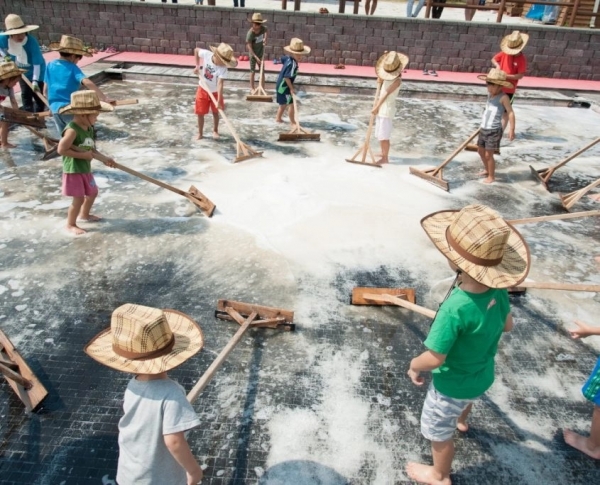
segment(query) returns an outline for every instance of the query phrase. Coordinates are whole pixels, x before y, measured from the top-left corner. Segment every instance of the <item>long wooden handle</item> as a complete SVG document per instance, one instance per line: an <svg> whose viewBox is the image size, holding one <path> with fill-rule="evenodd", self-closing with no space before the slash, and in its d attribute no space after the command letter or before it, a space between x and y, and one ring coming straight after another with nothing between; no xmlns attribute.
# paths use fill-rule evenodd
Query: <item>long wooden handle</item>
<svg viewBox="0 0 600 485"><path fill-rule="evenodd" d="M373 126L376 116L375 114L371 113L369 124L367 131L366 138L361 159L363 163L365 162L368 149L370 142ZM380 94L383 82L378 78L378 83L372 110L377 104Z"/></svg>
<svg viewBox="0 0 600 485"><path fill-rule="evenodd" d="M562 283L544 282L540 282L524 281L518 285L519 287L539 289L573 291L596 292L600 292L600 285L588 284L574 284Z"/></svg>
<svg viewBox="0 0 600 485"><path fill-rule="evenodd" d="M435 318L436 312L427 308L421 306L410 302L392 295L386 294L375 294L367 293L363 295L363 299L369 300L386 302L392 304L411 310L417 313L421 314L430 318Z"/></svg>
<svg viewBox="0 0 600 485"><path fill-rule="evenodd" d="M296 99L296 94L292 95L294 111L295 118L296 120L296 128L299 132L301 130L300 123L299 113L298 111Z"/></svg>
<svg viewBox="0 0 600 485"><path fill-rule="evenodd" d="M434 175L442 169L456 157L480 132L480 128L478 128L443 162L435 169L432 175Z"/></svg>
<svg viewBox="0 0 600 485"><path fill-rule="evenodd" d="M259 79L259 85L264 91L263 76L264 70L263 65L264 67L264 59L265 55L264 50L263 48L263 54L261 58L260 64Z"/></svg>
<svg viewBox="0 0 600 485"><path fill-rule="evenodd" d="M552 173L569 162L570 161L600 142L600 138L597 138L587 145L571 155L566 158L559 163L549 169Z"/></svg>
<svg viewBox="0 0 600 485"><path fill-rule="evenodd" d="M171 191L180 195L186 196L190 194L183 191L158 180L136 171L130 168L115 162L114 164L115 168L117 168L132 175ZM94 151L94 157L103 162L110 159L96 151Z"/></svg>
<svg viewBox="0 0 600 485"><path fill-rule="evenodd" d="M252 312L246 320L241 317L243 323L236 333L198 381L187 395L187 399L190 403L194 402L208 384L223 362L241 339L247 330L249 329L252 322L258 315L256 312Z"/></svg>
<svg viewBox="0 0 600 485"><path fill-rule="evenodd" d="M521 224L543 222L548 221L559 220L563 220L575 218L579 218L596 216L600 216L600 210L592 210L588 211L584 211L573 213L551 215L528 218L509 220L507 222L514 225Z"/></svg>
<svg viewBox="0 0 600 485"><path fill-rule="evenodd" d="M49 109L50 107L48 100L43 96L43 94L38 91L34 90L34 88L32 84L27 77L23 74L21 76L23 80L30 88L45 104Z"/></svg>
<svg viewBox="0 0 600 485"><path fill-rule="evenodd" d="M130 99L126 99L116 100L111 103L110 104L114 106L121 106L137 104L139 103L138 99L132 99L134 98Z"/></svg>

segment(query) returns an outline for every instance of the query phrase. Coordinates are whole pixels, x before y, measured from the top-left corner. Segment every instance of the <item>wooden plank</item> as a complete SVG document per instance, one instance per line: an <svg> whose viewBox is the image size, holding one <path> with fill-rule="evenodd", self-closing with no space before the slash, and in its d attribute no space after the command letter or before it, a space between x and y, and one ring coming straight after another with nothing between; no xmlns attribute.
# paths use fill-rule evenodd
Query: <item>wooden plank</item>
<svg viewBox="0 0 600 485"><path fill-rule="evenodd" d="M316 133L280 133L279 136L278 141L320 141L320 134Z"/></svg>
<svg viewBox="0 0 600 485"><path fill-rule="evenodd" d="M372 294L381 295L385 294L405 299L415 304L415 290L412 288L387 288L365 287L355 287L352 291L352 296L351 303L354 305L390 305L385 301L376 301L372 299L365 299L363 294Z"/></svg>
<svg viewBox="0 0 600 485"><path fill-rule="evenodd" d="M217 301L217 312L227 312L226 308L231 307L243 316L247 316L255 311L260 319L267 319L281 317L285 318L285 322L293 323L294 317L294 312L278 308L245 303L231 300L221 299Z"/></svg>

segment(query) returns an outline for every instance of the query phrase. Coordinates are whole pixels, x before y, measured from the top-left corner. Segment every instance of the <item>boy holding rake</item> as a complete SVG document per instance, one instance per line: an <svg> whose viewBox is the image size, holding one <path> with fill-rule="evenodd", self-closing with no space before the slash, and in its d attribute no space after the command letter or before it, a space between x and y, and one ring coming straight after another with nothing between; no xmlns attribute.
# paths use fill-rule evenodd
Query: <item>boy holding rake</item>
<svg viewBox="0 0 600 485"><path fill-rule="evenodd" d="M289 45L283 48L289 55L282 56L281 60L283 65L278 77L276 84L276 92L277 102L279 105L276 116L276 122L280 123L283 122L282 118L289 106L289 116L292 127L296 126L295 110L293 104L293 97L296 95L294 87L294 83L299 69L299 62L303 55L307 55L311 52L311 48L305 45L301 39L297 38L292 38Z"/></svg>

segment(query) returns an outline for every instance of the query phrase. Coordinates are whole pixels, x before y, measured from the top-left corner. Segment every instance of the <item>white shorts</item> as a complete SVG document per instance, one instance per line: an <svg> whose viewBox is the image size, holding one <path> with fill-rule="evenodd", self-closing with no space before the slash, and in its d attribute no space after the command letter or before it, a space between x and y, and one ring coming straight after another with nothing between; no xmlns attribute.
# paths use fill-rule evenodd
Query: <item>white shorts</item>
<svg viewBox="0 0 600 485"><path fill-rule="evenodd" d="M379 141L388 140L390 139L392 128L392 119L387 117L383 117L377 116L376 118L375 135Z"/></svg>
<svg viewBox="0 0 600 485"><path fill-rule="evenodd" d="M438 442L443 442L452 438L457 425L458 419L466 407L475 401L475 399L455 399L439 393L431 383L422 409L421 422L421 433L427 440Z"/></svg>

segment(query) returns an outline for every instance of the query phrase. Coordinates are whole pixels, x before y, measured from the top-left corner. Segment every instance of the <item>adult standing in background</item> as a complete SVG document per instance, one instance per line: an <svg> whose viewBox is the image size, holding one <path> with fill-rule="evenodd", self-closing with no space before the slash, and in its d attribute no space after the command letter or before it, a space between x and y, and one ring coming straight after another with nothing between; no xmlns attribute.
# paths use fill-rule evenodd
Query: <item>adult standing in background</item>
<svg viewBox="0 0 600 485"><path fill-rule="evenodd" d="M465 20L470 22L473 18L476 12L476 10L471 8L466 8L464 12L465 12ZM479 5L479 0L466 0L466 4L469 5Z"/></svg>
<svg viewBox="0 0 600 485"><path fill-rule="evenodd" d="M245 8L245 0L239 0L239 6L243 8ZM238 7L238 0L233 0L234 7Z"/></svg>
<svg viewBox="0 0 600 485"><path fill-rule="evenodd" d="M418 0L418 4L417 5L416 10L413 11L414 0L407 0L406 10L406 14L407 18L413 18L418 17L419 14L424 5L425 1L426 0Z"/></svg>
<svg viewBox="0 0 600 485"><path fill-rule="evenodd" d="M365 3L365 14L368 15L373 15L376 9L377 5L377 0L366 0Z"/></svg>
<svg viewBox="0 0 600 485"><path fill-rule="evenodd" d="M46 65L38 41L29 32L38 29L38 25L25 25L20 16L10 13L5 20L6 30L0 34L0 56L9 58L20 68L27 71L23 74L32 82L33 90L22 78L19 82L21 90L21 96L23 109L30 112L42 112L47 108L39 97L35 95L34 90L41 93L44 87L44 78Z"/></svg>

